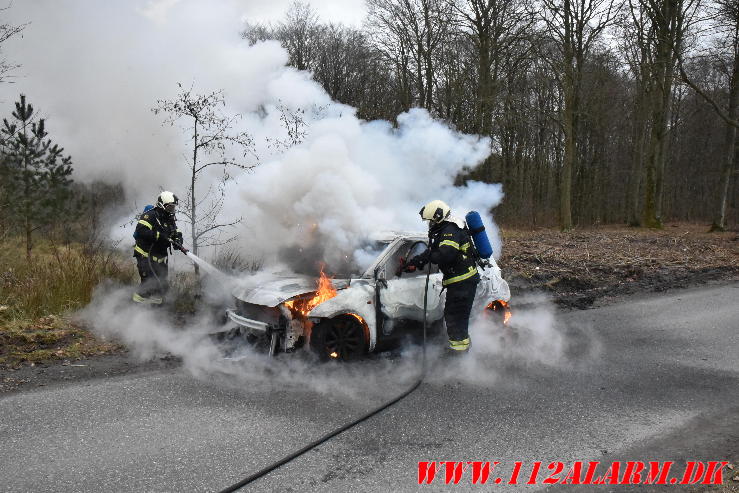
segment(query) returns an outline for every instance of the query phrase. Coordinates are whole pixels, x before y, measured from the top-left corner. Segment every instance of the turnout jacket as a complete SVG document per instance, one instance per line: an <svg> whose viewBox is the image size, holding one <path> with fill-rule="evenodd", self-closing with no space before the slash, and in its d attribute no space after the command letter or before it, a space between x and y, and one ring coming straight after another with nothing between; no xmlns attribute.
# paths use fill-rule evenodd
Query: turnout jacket
<svg viewBox="0 0 739 493"><path fill-rule="evenodd" d="M452 219L443 221L437 225L433 225L429 231L430 239L429 249L409 262L421 268L428 262L438 265L443 274L442 284L446 286L467 280L479 280L479 275L476 266L472 241L468 232L457 223L465 224L457 220Z"/></svg>
<svg viewBox="0 0 739 493"><path fill-rule="evenodd" d="M177 227L174 217L159 207L156 207L140 216L135 230L136 244L134 248L134 257L141 257L148 258L151 254L151 260L155 262L166 262L171 239L181 244L182 242L182 234Z"/></svg>

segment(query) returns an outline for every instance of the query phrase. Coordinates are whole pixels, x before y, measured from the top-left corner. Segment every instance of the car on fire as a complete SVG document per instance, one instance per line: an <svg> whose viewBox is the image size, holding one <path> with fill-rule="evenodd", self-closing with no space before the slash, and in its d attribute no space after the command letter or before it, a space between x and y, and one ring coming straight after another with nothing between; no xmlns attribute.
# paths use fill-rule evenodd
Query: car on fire
<svg viewBox="0 0 739 493"><path fill-rule="evenodd" d="M275 277L260 283L236 288L233 293L234 307L226 311L228 320L236 326L221 335L228 340L244 340L257 345L263 345L271 356L279 352L289 352L307 345L322 359L355 360L367 353L381 351L392 347L405 337L422 332L424 316L424 294L427 271L403 272L403 262L427 249L427 236L421 233L388 233L377 238L373 247L379 254L363 273L345 279L329 278L322 270L319 278L305 276ZM494 259L490 258L478 268L481 276L472 313L486 312L506 323L510 313L508 306L510 291ZM437 331L443 327L443 312L445 292L442 286L442 274L432 264L428 285L427 310L427 326Z"/></svg>

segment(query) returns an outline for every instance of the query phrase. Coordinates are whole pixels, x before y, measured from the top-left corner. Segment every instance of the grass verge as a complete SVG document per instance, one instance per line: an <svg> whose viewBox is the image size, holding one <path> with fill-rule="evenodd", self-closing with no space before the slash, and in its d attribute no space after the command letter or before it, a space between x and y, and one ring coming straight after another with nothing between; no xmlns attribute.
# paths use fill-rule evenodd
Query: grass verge
<svg viewBox="0 0 739 493"><path fill-rule="evenodd" d="M27 259L22 242L18 239L9 239L0 244L0 365L13 367L25 362L33 363L57 359L73 359L118 350L119 346L97 340L94 336L82 327L73 323L67 315L89 303L95 287L105 279L112 279L129 284L136 278L133 263L121 253L99 245L73 244L59 247L51 241L40 241L35 248L31 260Z"/></svg>
<svg viewBox="0 0 739 493"><path fill-rule="evenodd" d="M96 338L85 328L62 316L49 315L32 321L22 320L14 320L3 324L0 328L0 366L13 368L25 363L33 365L37 363L53 360L75 360L86 357L108 353L121 350L122 346L113 343L101 341Z"/></svg>

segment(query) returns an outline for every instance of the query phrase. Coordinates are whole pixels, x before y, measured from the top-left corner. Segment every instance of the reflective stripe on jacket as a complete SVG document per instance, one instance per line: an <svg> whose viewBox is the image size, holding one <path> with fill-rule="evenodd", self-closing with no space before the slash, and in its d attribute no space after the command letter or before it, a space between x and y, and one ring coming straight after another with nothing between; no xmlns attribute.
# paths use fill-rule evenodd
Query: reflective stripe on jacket
<svg viewBox="0 0 739 493"><path fill-rule="evenodd" d="M141 215L137 224L135 233L136 243L134 249L134 256L148 257L150 253L152 260L161 263L167 261L168 251L170 244L166 237L174 237L179 231L173 218L168 214L159 208L155 208Z"/></svg>
<svg viewBox="0 0 739 493"><path fill-rule="evenodd" d="M443 274L443 285L445 286L470 279L479 279L476 263L471 251L472 247L471 239L466 231L453 222L445 221L430 231L431 241L429 259L432 263L437 263Z"/></svg>

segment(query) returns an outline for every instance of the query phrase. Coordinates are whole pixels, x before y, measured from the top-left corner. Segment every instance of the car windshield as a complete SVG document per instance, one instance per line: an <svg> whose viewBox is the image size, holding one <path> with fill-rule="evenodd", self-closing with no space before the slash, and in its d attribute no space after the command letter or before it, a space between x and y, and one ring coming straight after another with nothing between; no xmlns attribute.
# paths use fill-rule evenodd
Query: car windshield
<svg viewBox="0 0 739 493"><path fill-rule="evenodd" d="M368 241L359 248L354 251L353 255L352 270L344 277L357 277L361 275L365 272L390 244L390 240L383 240L379 241Z"/></svg>

